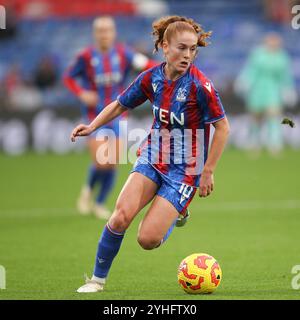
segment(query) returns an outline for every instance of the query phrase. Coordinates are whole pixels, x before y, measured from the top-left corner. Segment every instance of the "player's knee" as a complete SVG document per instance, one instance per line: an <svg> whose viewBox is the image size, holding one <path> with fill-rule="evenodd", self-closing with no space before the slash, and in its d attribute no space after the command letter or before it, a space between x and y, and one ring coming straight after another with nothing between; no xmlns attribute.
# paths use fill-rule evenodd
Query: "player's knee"
<svg viewBox="0 0 300 320"><path fill-rule="evenodd" d="M130 223L130 221L128 211L123 205L119 204L118 204L115 209L113 214L110 219L109 222L110 227L114 230L121 232L125 231L128 227Z"/></svg>
<svg viewBox="0 0 300 320"><path fill-rule="evenodd" d="M157 239L154 237L146 236L148 235L139 234L137 240L139 244L143 249L147 250L151 250L157 248L160 243L160 240L162 239Z"/></svg>

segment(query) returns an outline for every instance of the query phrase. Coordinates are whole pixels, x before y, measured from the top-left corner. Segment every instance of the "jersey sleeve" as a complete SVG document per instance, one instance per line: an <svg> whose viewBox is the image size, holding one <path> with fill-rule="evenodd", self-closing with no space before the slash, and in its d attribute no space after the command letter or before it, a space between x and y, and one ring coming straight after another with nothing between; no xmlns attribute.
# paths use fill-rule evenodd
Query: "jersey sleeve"
<svg viewBox="0 0 300 320"><path fill-rule="evenodd" d="M225 116L225 111L223 106L218 92L214 87L213 83L208 80L201 84L201 85L198 90L198 103L203 106L204 122L207 124L216 122L219 120L223 119Z"/></svg>
<svg viewBox="0 0 300 320"><path fill-rule="evenodd" d="M151 84L151 73L152 72L146 71L142 73L130 84L130 86L126 89L117 97L117 101L123 106L127 108L132 109L140 105L146 101L147 100L153 101L153 94Z"/></svg>
<svg viewBox="0 0 300 320"><path fill-rule="evenodd" d="M75 60L70 66L67 70L66 74L70 77L75 78L82 75L85 71L85 63L84 58L82 54L79 54L75 59Z"/></svg>
<svg viewBox="0 0 300 320"><path fill-rule="evenodd" d="M75 59L75 60L68 68L64 73L63 77L63 81L66 87L72 92L76 95L78 95L82 92L83 88L77 83L76 78L81 76L84 74L85 70L85 62L82 54L79 54Z"/></svg>

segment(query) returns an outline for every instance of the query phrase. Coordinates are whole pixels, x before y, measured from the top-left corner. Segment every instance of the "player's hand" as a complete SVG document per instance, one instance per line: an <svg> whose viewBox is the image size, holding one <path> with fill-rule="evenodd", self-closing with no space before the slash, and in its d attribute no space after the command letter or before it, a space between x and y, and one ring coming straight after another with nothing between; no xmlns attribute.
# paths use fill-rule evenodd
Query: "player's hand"
<svg viewBox="0 0 300 320"><path fill-rule="evenodd" d="M84 90L84 91L80 93L79 98L81 101L82 102L88 106L96 106L98 103L99 99L98 94L94 91L88 90Z"/></svg>
<svg viewBox="0 0 300 320"><path fill-rule="evenodd" d="M76 126L74 130L72 131L71 136L71 141L74 142L75 142L75 138L78 136L87 136L93 132L92 128L89 125L81 124L77 126Z"/></svg>
<svg viewBox="0 0 300 320"><path fill-rule="evenodd" d="M206 197L210 195L214 188L214 179L213 174L211 171L207 170L204 169L201 174L200 180L199 191L199 196L202 197Z"/></svg>

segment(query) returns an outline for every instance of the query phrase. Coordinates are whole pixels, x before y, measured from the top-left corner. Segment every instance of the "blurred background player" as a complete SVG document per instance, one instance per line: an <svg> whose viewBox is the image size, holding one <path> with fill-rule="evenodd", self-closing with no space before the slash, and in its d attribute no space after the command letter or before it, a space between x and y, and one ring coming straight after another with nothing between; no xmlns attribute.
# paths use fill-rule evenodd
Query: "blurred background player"
<svg viewBox="0 0 300 320"><path fill-rule="evenodd" d="M245 66L242 70L237 79L236 84L237 91L242 92L246 102L247 109L251 115L251 120L249 136L249 146L254 151L258 153L263 143L262 138L262 130L266 125L266 146L271 154L276 154L283 148L283 139L281 129L281 117L282 111L285 105L293 105L296 101L296 95L295 86L291 70L290 59L287 53L282 47L282 40L278 33L273 32L265 35L262 45L258 47L251 53Z"/></svg>
<svg viewBox="0 0 300 320"><path fill-rule="evenodd" d="M89 122L93 120L101 110L118 96L121 92L127 76L130 70L134 69L138 71L145 70L154 65L155 63L142 54L134 51L130 48L120 43L116 43L116 27L113 18L109 16L103 16L95 19L93 23L93 33L95 44L83 50L77 57L75 61L67 71L64 76L64 82L68 89L76 95L83 104L82 111L85 121ZM101 129L90 137L87 142L90 154L92 159L92 163L89 169L87 182L82 189L76 206L81 214L88 214L93 210L97 217L106 219L110 216L110 212L104 205L107 198L114 185L114 183L121 144L121 139L119 129L119 122L122 117L118 117L102 128L112 130L114 135L105 141L101 135ZM97 156L97 151L99 147L106 149L116 161L108 161L109 163L102 161ZM92 207L92 191L97 184L101 185L94 205ZM81 83L77 82L81 79Z"/></svg>

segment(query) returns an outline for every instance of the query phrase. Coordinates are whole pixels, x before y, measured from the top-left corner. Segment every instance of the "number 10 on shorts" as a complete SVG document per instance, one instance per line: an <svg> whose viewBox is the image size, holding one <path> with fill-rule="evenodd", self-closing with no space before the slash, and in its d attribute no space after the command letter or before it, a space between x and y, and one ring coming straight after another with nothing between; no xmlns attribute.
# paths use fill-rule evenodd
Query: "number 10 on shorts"
<svg viewBox="0 0 300 320"><path fill-rule="evenodd" d="M192 193L193 189L193 187L185 184L182 184L179 190L179 192L182 196L181 195L180 203L182 203L182 202L190 197Z"/></svg>

